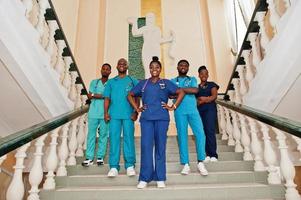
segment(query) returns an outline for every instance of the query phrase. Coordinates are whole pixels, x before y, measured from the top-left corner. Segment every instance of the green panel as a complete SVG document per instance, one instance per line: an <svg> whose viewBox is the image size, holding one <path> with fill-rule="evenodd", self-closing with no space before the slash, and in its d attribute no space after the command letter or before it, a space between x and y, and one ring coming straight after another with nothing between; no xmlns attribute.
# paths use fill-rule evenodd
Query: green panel
<svg viewBox="0 0 301 200"><path fill-rule="evenodd" d="M133 37L132 32L132 25L129 25L129 46L128 51L129 59L128 57L129 65L129 75L130 75L138 79L144 79L145 77L144 67L143 66L141 53L142 51L143 41L143 37ZM138 28L139 28L145 25L145 18L139 18L138 21Z"/></svg>

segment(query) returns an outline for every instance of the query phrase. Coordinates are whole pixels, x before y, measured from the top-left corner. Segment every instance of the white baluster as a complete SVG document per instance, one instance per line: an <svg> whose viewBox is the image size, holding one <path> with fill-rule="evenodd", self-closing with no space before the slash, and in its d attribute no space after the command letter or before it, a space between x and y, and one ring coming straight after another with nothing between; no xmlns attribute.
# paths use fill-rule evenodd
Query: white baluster
<svg viewBox="0 0 301 200"><path fill-rule="evenodd" d="M219 124L220 128L220 133L222 134L222 138L220 139L224 140L227 140L228 138L226 131L226 126L225 115L224 110L222 106L218 105L220 118Z"/></svg>
<svg viewBox="0 0 301 200"><path fill-rule="evenodd" d="M291 7L291 3L290 0L283 0L284 2L284 4L287 10L288 9Z"/></svg>
<svg viewBox="0 0 301 200"><path fill-rule="evenodd" d="M277 33L277 25L280 19L280 17L277 11L276 4L275 5L274 0L267 0L268 4L269 4L268 7L270 14L270 23L273 28L274 35L275 34Z"/></svg>
<svg viewBox="0 0 301 200"><path fill-rule="evenodd" d="M250 148L250 137L247 130L247 126L244 115L243 114L239 114L239 116L241 127L241 142L244 148L244 151L243 160L253 160L252 153L251 155Z"/></svg>
<svg viewBox="0 0 301 200"><path fill-rule="evenodd" d="M230 101L234 102L235 96L235 91L233 90L228 90L227 94L229 95Z"/></svg>
<svg viewBox="0 0 301 200"><path fill-rule="evenodd" d="M261 60L261 59L257 43L256 41L258 37L258 33L249 33L248 35L248 39L250 40L252 47L252 62L256 69L257 69Z"/></svg>
<svg viewBox="0 0 301 200"><path fill-rule="evenodd" d="M85 136L85 140L83 149L86 150L87 145L87 141L88 129L88 118L86 113L85 115L85 116L84 120L85 118L84 122L85 126L84 127Z"/></svg>
<svg viewBox="0 0 301 200"><path fill-rule="evenodd" d="M233 125L233 136L235 140L235 152L243 152L243 149L241 145L241 135L239 127L237 114L236 112L231 110L231 113Z"/></svg>
<svg viewBox="0 0 301 200"><path fill-rule="evenodd" d="M226 129L228 136L228 145L230 146L234 146L235 144L235 142L233 138L233 128L231 123L229 110L227 108L223 108L225 109L226 117Z"/></svg>
<svg viewBox="0 0 301 200"><path fill-rule="evenodd" d="M81 157L84 156L83 149L83 143L85 142L85 138L86 136L84 126L85 126L84 121L85 121L85 117L83 114L79 119L79 128L77 136L78 147L77 148L76 155L77 157Z"/></svg>
<svg viewBox="0 0 301 200"><path fill-rule="evenodd" d="M246 65L246 80L248 81L248 85L249 85L251 81L252 81L254 77L254 72L252 64L251 66L250 57L250 50L244 50L242 53L242 55L244 58Z"/></svg>
<svg viewBox="0 0 301 200"><path fill-rule="evenodd" d="M83 104L81 98L81 91L83 88L82 84L76 84L77 96L75 106L75 108L78 108L82 106Z"/></svg>
<svg viewBox="0 0 301 200"><path fill-rule="evenodd" d="M29 182L31 186L31 188L29 192L28 200L39 200L39 191L38 187L41 182L43 178L42 158L43 154L42 149L43 151L44 141L47 136L47 134L44 134L38 138L35 144L36 149L34 155L34 159L33 164L30 170L29 177Z"/></svg>
<svg viewBox="0 0 301 200"><path fill-rule="evenodd" d="M265 124L260 122L261 130L263 134L264 146L264 159L268 166L268 173L269 171L268 178L268 183L271 184L281 184L281 180L279 175L277 172L276 164L277 160L276 154L273 149L272 146L270 139L269 132L269 128Z"/></svg>
<svg viewBox="0 0 301 200"><path fill-rule="evenodd" d="M34 0L23 0L23 3L26 10L26 13L25 13L27 17L29 17L29 13L30 13L33 7L33 3L31 2Z"/></svg>
<svg viewBox="0 0 301 200"><path fill-rule="evenodd" d="M64 64L65 62L64 73L62 82L63 86L67 89L68 92L70 90L71 84L71 75L69 70L70 66L70 65L72 62L72 58L69 56L65 57L64 58Z"/></svg>
<svg viewBox="0 0 301 200"><path fill-rule="evenodd" d="M49 34L48 43L46 49L47 52L50 58L51 58L52 54L53 56L53 51L55 43L55 39L54 38L55 32L58 28L57 22L54 20L49 20L48 22L49 30Z"/></svg>
<svg viewBox="0 0 301 200"><path fill-rule="evenodd" d="M300 138L293 135L292 136L293 140L297 143L297 149L299 152L301 156L301 139ZM301 161L301 157L300 156L299 161Z"/></svg>
<svg viewBox="0 0 301 200"><path fill-rule="evenodd" d="M65 42L63 41L65 40L58 40L56 41L58 49L57 52L57 61L55 65L55 69L59 76L59 80L62 81L64 70L65 62L64 64L62 56L63 50L66 46Z"/></svg>
<svg viewBox="0 0 301 200"><path fill-rule="evenodd" d="M27 143L18 149L16 154L15 155L16 160L16 164L14 167L14 174L6 193L6 199L9 200L19 200L23 199L24 195L24 185L22 175L23 177L24 162L24 158L26 158L26 152L28 148L30 145L30 143Z"/></svg>
<svg viewBox="0 0 301 200"><path fill-rule="evenodd" d="M73 71L71 73L71 85L69 93L69 99L70 99L74 102L76 101L77 93L75 83L77 75L77 72Z"/></svg>
<svg viewBox="0 0 301 200"><path fill-rule="evenodd" d="M260 27L260 42L261 46L264 50L265 55L268 52L266 52L269 41L269 39L267 35L264 21L265 19L266 12L257 12L256 15L256 20L257 20Z"/></svg>
<svg viewBox="0 0 301 200"><path fill-rule="evenodd" d="M40 37L42 37L44 33L44 25L45 21L44 14L46 13L46 9L50 7L48 1L49 0L40 0L38 1L39 7L39 9L38 22L36 26L36 28L40 35Z"/></svg>
<svg viewBox="0 0 301 200"><path fill-rule="evenodd" d="M296 189L296 184L294 183L295 173L295 169L293 164L289 157L286 142L286 137L284 133L278 129L274 128L273 129L275 133L276 133L281 157L280 158L280 168L282 175L284 178L286 182L285 184L286 188L286 192L285 196L286 200L299 200L301 199L299 194L297 190Z"/></svg>
<svg viewBox="0 0 301 200"><path fill-rule="evenodd" d="M58 164L57 147L57 141L59 129L58 127L57 129L53 130L51 134L51 138L50 149L49 154L46 161L46 166L48 173L46 176L47 177L43 185L43 189L49 190L54 189L55 189L55 186L54 173L56 169Z"/></svg>
<svg viewBox="0 0 301 200"><path fill-rule="evenodd" d="M67 139L68 141L68 137L69 127L70 123L66 123L61 130L61 144L59 148L59 161L60 159L59 166L57 172L57 176L67 176L66 163L66 161L68 157L69 153Z"/></svg>
<svg viewBox="0 0 301 200"><path fill-rule="evenodd" d="M265 167L263 163L262 155L262 151L261 142L260 144L257 134L258 136L258 131L256 123L254 119L250 118L248 118L249 124L250 124L251 138L251 147L254 157L255 162L254 166L254 170L257 171L265 171Z"/></svg>
<svg viewBox="0 0 301 200"><path fill-rule="evenodd" d="M67 165L76 165L75 150L76 152L77 144L77 123L78 119L79 118L75 119L71 122L69 129L70 138L68 146L69 146L69 157L67 163Z"/></svg>
<svg viewBox="0 0 301 200"><path fill-rule="evenodd" d="M242 102L243 102L243 98L244 96L247 92L248 91L246 83L245 74L245 66L243 65L237 65L237 71L239 74L240 79L239 81L240 85L239 86L240 90L239 90L241 97Z"/></svg>
<svg viewBox="0 0 301 200"><path fill-rule="evenodd" d="M240 104L242 103L240 93L239 83L240 85L239 80L238 78L234 78L233 77L232 82L234 86L235 91L234 94L234 102Z"/></svg>

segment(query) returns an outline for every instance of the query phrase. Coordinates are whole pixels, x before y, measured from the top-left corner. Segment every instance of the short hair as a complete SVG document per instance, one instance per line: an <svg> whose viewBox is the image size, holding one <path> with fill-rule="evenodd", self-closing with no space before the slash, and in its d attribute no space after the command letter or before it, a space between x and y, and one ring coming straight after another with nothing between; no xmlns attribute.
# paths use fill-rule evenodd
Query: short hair
<svg viewBox="0 0 301 200"><path fill-rule="evenodd" d="M160 67L161 69L162 67L161 62L160 62L158 57L157 56L153 56L152 59L152 60L149 65L154 64L152 63L157 63Z"/></svg>
<svg viewBox="0 0 301 200"><path fill-rule="evenodd" d="M108 63L104 63L101 67L108 66L111 70L111 65Z"/></svg>
<svg viewBox="0 0 301 200"><path fill-rule="evenodd" d="M185 63L189 66L190 65L188 61L184 59L183 59L179 61L178 60L177 66L181 65L179 64L183 62Z"/></svg>
<svg viewBox="0 0 301 200"><path fill-rule="evenodd" d="M199 73L203 70L204 70L208 71L206 67L207 66L200 66L198 69L198 73Z"/></svg>

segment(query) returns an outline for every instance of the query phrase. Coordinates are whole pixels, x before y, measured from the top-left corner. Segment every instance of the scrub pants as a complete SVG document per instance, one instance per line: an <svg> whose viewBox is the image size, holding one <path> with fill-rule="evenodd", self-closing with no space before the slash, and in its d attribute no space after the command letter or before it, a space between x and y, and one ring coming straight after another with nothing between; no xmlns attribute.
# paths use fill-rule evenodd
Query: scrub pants
<svg viewBox="0 0 301 200"><path fill-rule="evenodd" d="M110 151L109 162L110 168L115 168L120 171L120 164L119 166L120 156L121 134L122 129L123 131L123 152L125 164L125 170L129 167L134 166L136 161L135 154L134 132L134 122L130 119L111 119L110 122L110 128L109 126L110 131L109 135L110 143Z"/></svg>
<svg viewBox="0 0 301 200"><path fill-rule="evenodd" d="M98 149L97 152L97 158L104 158L104 157L106 153L107 144L108 136L108 124L105 123L104 119L90 118L88 118L88 133L87 140L86 157L87 159L94 160L95 145L97 128L99 127Z"/></svg>
<svg viewBox="0 0 301 200"><path fill-rule="evenodd" d="M215 131L216 125L217 116L217 112L216 108L208 108L208 109L201 111L199 109L199 113L203 122L205 134L206 136L206 152L207 156L211 157L215 157L218 158L217 152L216 135Z"/></svg>
<svg viewBox="0 0 301 200"><path fill-rule="evenodd" d="M189 124L195 137L196 148L197 156L198 161L202 161L204 160L206 155L205 152L205 142L206 140L203 126L199 113L195 112L196 113L186 114L175 114L175 119L176 123L177 133L179 147L180 157L180 161L182 165L189 164L188 134L188 124Z"/></svg>
<svg viewBox="0 0 301 200"><path fill-rule="evenodd" d="M141 120L141 165L140 170L139 181L151 182L152 181L166 181L166 150L167 132L169 124L169 120Z"/></svg>

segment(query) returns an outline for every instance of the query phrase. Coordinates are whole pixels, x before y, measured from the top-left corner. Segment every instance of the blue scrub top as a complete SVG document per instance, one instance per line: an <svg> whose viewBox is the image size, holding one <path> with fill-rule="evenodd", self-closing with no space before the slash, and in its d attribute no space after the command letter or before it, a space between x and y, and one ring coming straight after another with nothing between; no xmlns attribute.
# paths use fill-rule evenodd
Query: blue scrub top
<svg viewBox="0 0 301 200"><path fill-rule="evenodd" d="M206 96L205 97L211 96L211 89L215 87L216 87L218 91L219 87L216 83L212 82L208 82L203 86L201 87L199 84L198 89L198 94L197 92L196 97ZM203 104L199 106L198 105L198 110L201 111L205 111L209 109L214 110L216 110L216 105L215 101L212 102Z"/></svg>
<svg viewBox="0 0 301 200"><path fill-rule="evenodd" d="M88 118L104 119L104 99L91 99L91 103L89 107ZM89 90L91 93L98 94L103 94L104 90L105 90L105 86L107 82L104 85L100 79L95 79L90 82Z"/></svg>
<svg viewBox="0 0 301 200"><path fill-rule="evenodd" d="M132 77L128 76L121 78L118 76L115 77L109 80L105 88L104 95L105 97L110 99L110 103L109 112L111 118L114 119L130 119L133 112L134 112L132 107L128 101L127 96L129 92L134 86L138 84L138 80Z"/></svg>
<svg viewBox="0 0 301 200"><path fill-rule="evenodd" d="M131 91L135 96L139 96L142 97L142 101L143 105L146 109L142 113L140 119L140 121L147 120L169 120L169 114L168 110L163 108L161 102L167 103L169 95L174 95L176 92L178 88L176 85L169 80L165 79L161 79L154 83L149 79L147 79L139 82L137 86L134 87Z"/></svg>
<svg viewBox="0 0 301 200"><path fill-rule="evenodd" d="M196 99L195 94L186 94L183 99L181 103L175 111L175 115L189 114L198 113L197 107L197 103ZM191 77L188 76L184 77L178 77L171 79L171 81L181 88L196 88L198 87L197 80L195 77Z"/></svg>

